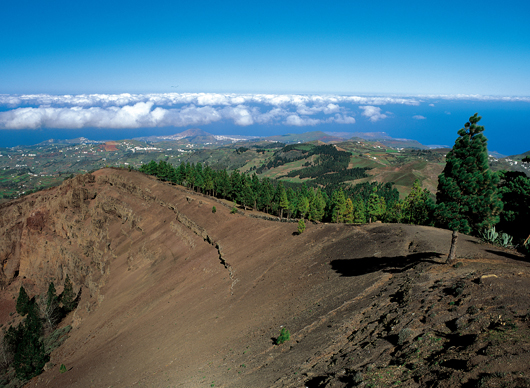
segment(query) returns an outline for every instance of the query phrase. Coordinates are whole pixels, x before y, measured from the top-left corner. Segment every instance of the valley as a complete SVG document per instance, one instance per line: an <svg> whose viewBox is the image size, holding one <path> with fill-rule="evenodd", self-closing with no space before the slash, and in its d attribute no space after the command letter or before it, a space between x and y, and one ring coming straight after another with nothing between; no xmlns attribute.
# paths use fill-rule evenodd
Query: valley
<svg viewBox="0 0 530 388"><path fill-rule="evenodd" d="M379 140L371 138L371 134L366 135L366 139L355 137L349 140L319 132L310 132L300 135L289 135L258 139L239 139L226 136L214 136L199 130L189 130L171 137L99 142L93 142L86 139L74 139L70 141L51 141L28 147L0 148L0 203L34 191L60 184L66 177L107 167L121 167L137 169L153 160L167 162L177 167L181 162L204 163L217 170L222 169L251 173L257 171L260 178L280 179L289 182L303 182L299 178L286 176L289 172L303 167L307 160L292 162L288 161L266 171L258 170L273 159L275 154L287 144L307 144L311 147L330 143L351 154L349 168L369 168L368 173L371 177L349 182L353 185L364 182L393 183L403 198L408 194L415 179L419 179L425 188L435 193L437 184L437 178L443 167L448 149L429 149L417 142L385 138ZM501 158L490 156L490 165L493 170L521 171L530 176L529 164L520 161L529 153Z"/></svg>

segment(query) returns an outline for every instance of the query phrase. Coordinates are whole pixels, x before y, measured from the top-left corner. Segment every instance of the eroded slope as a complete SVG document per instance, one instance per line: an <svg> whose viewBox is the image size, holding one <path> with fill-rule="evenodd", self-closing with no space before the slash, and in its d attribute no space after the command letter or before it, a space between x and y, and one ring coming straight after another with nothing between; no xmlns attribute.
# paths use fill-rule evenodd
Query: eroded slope
<svg viewBox="0 0 530 388"><path fill-rule="evenodd" d="M474 292L483 295L487 282L481 283L480 277L492 271L507 284L520 279L522 290L527 290L527 264L463 235L459 242L459 255L467 258L458 269L441 264L447 252L450 232L428 227L377 224L361 226L310 224L302 235L295 235L296 224L267 221L233 213L217 201L157 181L139 173L107 169L66 182L63 186L29 196L0 209L1 256L3 263L2 322L15 321L13 296L22 282L31 295L44 292L50 279L61 285L66 273L83 292L80 305L67 319L75 326L65 344L54 352L47 371L33 380L29 386L85 387L116 386L182 387L209 386L241 387L302 386L342 386L373 384L377 371L386 372L411 352L407 345L432 338L441 338L440 351L424 351L428 366L436 362L442 350L450 355L455 337L474 315L466 311L472 306L484 312L480 322L486 322L494 308L486 296L474 303ZM462 277L466 281L465 290L457 299L444 291ZM279 347L273 341L283 325L290 330L292 340ZM424 381L402 370L394 377L421 386ZM459 378L471 382L482 377L476 372ZM441 364L442 372L463 363ZM59 364L66 364L68 373L59 374ZM524 324L519 312L512 317ZM509 266L512 272L500 271Z"/></svg>

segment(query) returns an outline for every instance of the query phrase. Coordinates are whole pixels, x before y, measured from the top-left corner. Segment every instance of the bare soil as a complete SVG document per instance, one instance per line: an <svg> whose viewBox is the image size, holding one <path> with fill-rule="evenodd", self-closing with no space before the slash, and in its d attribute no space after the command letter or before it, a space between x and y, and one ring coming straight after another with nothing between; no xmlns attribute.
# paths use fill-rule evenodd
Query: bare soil
<svg viewBox="0 0 530 388"><path fill-rule="evenodd" d="M455 266L445 265L451 237L450 231L427 227L397 224L344 225L308 223L303 235L296 235L297 223L267 221L249 216L252 212L229 213L232 206L131 171L106 169L95 172L92 179L78 179L0 207L0 258L3 262L0 320L4 325L17 321L13 299L22 283L33 294L45 292L50 279L61 285L67 272L83 295L80 305L63 323L74 326L67 341L53 352L46 371L26 385L32 387L392 387L521 387L530 386L530 304L530 264L517 253L483 244L473 237L460 235ZM280 346L274 343L282 326L289 330L292 338ZM62 363L68 368L65 374L58 370Z"/></svg>

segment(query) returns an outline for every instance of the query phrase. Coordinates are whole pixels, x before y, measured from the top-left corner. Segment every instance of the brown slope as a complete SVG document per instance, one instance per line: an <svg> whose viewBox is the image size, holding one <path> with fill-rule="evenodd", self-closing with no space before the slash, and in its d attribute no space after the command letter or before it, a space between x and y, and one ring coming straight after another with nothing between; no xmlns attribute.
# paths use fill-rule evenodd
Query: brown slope
<svg viewBox="0 0 530 388"><path fill-rule="evenodd" d="M4 273L3 307L7 310L21 282L33 293L44 292L50 278L61 284L67 272L84 292L81 304L68 318L74 325L70 338L53 353L49 370L33 380L29 386L86 387L115 386L212 386L241 387L304 386L310 379L340 384L348 368L334 359L345 350L360 357L349 339L361 325L373 328L373 323L363 321L364 316L375 319L374 298L382 300L412 271L421 271L413 265L422 262L433 281L448 268L439 264L447 250L449 232L433 228L402 225L380 225L359 226L311 224L301 236L293 235L297 224L266 221L228 213L230 209L212 200L160 182L138 173L107 169L67 182L64 186L27 197L0 209ZM491 263L506 260L493 249L476 244L476 239L461 237L458 254ZM293 339L282 346L274 346L272 341L283 324L289 328ZM59 364L65 364L70 371L59 374ZM528 270L528 266L511 260L512 264ZM0 316L9 319L8 312Z"/></svg>

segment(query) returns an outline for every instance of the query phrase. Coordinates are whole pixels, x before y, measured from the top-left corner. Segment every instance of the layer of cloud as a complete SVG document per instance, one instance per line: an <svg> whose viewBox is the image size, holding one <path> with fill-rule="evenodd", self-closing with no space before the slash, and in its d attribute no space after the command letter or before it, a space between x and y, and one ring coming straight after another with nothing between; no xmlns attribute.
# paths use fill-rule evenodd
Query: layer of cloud
<svg viewBox="0 0 530 388"><path fill-rule="evenodd" d="M359 106L359 108L363 110L362 115L368 118L371 122L375 122L384 119L388 117L386 114L381 113L381 109L380 107L370 106Z"/></svg>
<svg viewBox="0 0 530 388"><path fill-rule="evenodd" d="M239 126L247 126L256 124L302 126L314 126L326 123L352 125L356 123L355 115L360 114L374 123L389 117L392 113L382 111L381 106L390 105L408 105L415 106L428 103L425 98L444 98L493 100L491 96L466 96L380 97L328 95L305 95L189 93L131 94L114 94L50 95L46 94L22 95L0 95L0 107L5 111L0 111L0 129L76 128L107 128L182 127L194 125L204 125L225 120ZM498 97L497 100L508 101L530 101L522 97ZM426 119L417 114L414 119Z"/></svg>
<svg viewBox="0 0 530 388"><path fill-rule="evenodd" d="M268 106L285 107L293 106L302 111L304 115L313 114L317 112L333 113L340 109L340 104L384 105L390 104L411 105L419 105L422 100L412 97L377 97L355 96L325 95L303 95L247 94L192 93L176 93L136 94L125 93L121 94L92 94L70 95L49 95L45 94L11 95L0 94L0 106L14 107L25 106L82 107L102 107L131 105L141 102L151 102L156 106L163 106L168 107L181 105L212 106L230 106L259 104Z"/></svg>
<svg viewBox="0 0 530 388"><path fill-rule="evenodd" d="M427 118L421 115L415 115L411 118L418 120L424 120Z"/></svg>
<svg viewBox="0 0 530 388"><path fill-rule="evenodd" d="M194 105L199 106L233 106L249 104L260 104L280 107L295 106L302 110L307 109L305 114L311 114L316 106L321 111L327 109L334 109L341 104L368 105L376 106L392 104L409 105L417 106L426 100L436 99L523 102L530 102L530 97L524 96L494 96L472 95L434 95L402 96L355 96L333 95L305 95L287 94L283 95L269 94L176 93L137 94L124 93L120 94L90 94L68 95L31 94L15 95L0 94L0 105L13 108L23 106L80 107L101 107L133 105L139 102L151 102L156 106Z"/></svg>
<svg viewBox="0 0 530 388"><path fill-rule="evenodd" d="M109 128L114 129L158 127L182 127L208 124L224 120L239 126L258 124L298 126L313 126L325 123L333 123L347 125L355 124L354 111L359 109L354 104L360 101L384 104L392 102L402 104L417 104L417 101L394 100L378 97L374 98L347 96L263 95L247 95L206 93L184 94L171 93L171 94L69 95L54 96L50 95L0 95L0 105L7 106L8 110L0 112L0 129L78 128Z"/></svg>
<svg viewBox="0 0 530 388"><path fill-rule="evenodd" d="M116 129L121 128L132 128L166 126L182 126L208 124L222 119L224 115L211 107L202 107L188 106L180 110L167 110L159 107L152 109L153 103L140 102L130 106L101 108L93 107L85 109L77 107L71 108L55 108L49 107L27 108L20 108L5 112L0 112L0 128L11 129L62 128L70 128L75 129L87 127Z"/></svg>

